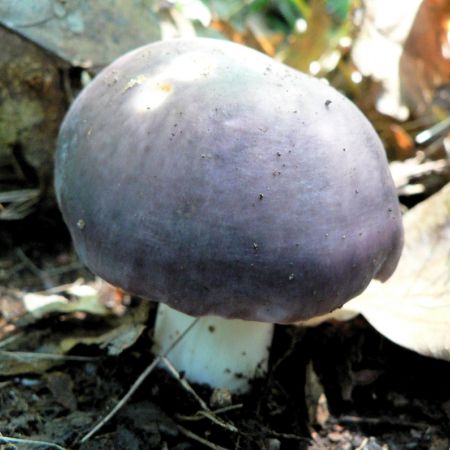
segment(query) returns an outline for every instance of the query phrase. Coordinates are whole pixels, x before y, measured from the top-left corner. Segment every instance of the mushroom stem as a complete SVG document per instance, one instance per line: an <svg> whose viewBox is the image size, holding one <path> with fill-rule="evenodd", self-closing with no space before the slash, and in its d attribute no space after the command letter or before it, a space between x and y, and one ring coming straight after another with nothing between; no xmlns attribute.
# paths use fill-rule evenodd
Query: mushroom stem
<svg viewBox="0 0 450 450"><path fill-rule="evenodd" d="M268 357L273 334L273 324L235 319L231 320L213 316L206 316L201 318L193 328L170 353L168 357L174 366L190 381L203 384L207 384L214 388L225 388L234 393L246 393L250 387L249 381L258 376L262 376L267 370ZM171 344L196 318L177 311L164 304L160 304L156 319L154 337L154 352L162 355Z"/></svg>

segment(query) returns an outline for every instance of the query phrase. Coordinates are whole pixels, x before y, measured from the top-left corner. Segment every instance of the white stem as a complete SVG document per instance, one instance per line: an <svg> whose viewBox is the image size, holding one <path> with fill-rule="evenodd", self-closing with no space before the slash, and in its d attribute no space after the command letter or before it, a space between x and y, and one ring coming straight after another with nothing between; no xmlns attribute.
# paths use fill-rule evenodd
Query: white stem
<svg viewBox="0 0 450 450"><path fill-rule="evenodd" d="M225 388L235 393L243 393L248 391L250 387L249 380L262 375L267 371L268 356L273 334L273 324L267 323L238 320L229 320L214 316L205 316L200 319L193 328L178 344L167 357L177 369L182 372L189 381L209 385L214 388ZM170 345L195 319L171 308L164 304L159 304L155 327L154 340L155 344L153 349L156 354L163 354Z"/></svg>

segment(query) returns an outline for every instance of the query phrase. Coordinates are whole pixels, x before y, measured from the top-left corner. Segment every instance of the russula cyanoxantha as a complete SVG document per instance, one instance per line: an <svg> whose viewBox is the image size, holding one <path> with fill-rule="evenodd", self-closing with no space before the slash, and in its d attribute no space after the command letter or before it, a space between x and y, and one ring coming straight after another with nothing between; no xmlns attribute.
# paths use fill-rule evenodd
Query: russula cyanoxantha
<svg viewBox="0 0 450 450"><path fill-rule="evenodd" d="M158 315L155 334L156 348L164 349L194 316L203 316L199 324L170 354L170 360L192 380L243 392L257 369L264 371L274 323L289 323L329 312L363 291L373 278L385 280L394 272L402 249L402 227L397 197L381 142L369 122L348 99L322 82L294 70L254 50L227 41L199 38L158 42L127 53L105 68L81 93L71 107L60 130L55 170L57 199L81 260L96 274L127 291L168 305Z"/></svg>

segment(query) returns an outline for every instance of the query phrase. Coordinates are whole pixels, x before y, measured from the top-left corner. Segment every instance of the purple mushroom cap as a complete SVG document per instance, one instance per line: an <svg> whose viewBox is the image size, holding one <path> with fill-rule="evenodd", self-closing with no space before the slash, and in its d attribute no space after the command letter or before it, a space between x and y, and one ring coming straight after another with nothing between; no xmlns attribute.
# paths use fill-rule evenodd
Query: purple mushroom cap
<svg viewBox="0 0 450 450"><path fill-rule="evenodd" d="M55 169L57 199L81 260L96 274L127 291L160 302L193 316L211 315L268 322L289 323L331 311L363 291L374 277L384 281L393 273L402 251L403 233L398 201L382 144L369 122L347 98L322 82L279 63L254 50L227 41L200 38L165 41L144 46L122 56L105 69L83 90L71 107L60 130Z"/></svg>

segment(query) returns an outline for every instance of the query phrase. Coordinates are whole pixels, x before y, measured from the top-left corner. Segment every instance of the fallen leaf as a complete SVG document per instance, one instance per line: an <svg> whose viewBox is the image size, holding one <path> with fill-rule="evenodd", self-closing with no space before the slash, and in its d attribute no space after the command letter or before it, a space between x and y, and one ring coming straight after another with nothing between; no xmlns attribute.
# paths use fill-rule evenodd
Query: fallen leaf
<svg viewBox="0 0 450 450"><path fill-rule="evenodd" d="M418 11L410 32L404 44L399 66L400 70L401 91L402 97L409 109L413 111L415 115L422 115L429 112L436 88L450 82L450 2L446 0L424 0Z"/></svg>
<svg viewBox="0 0 450 450"><path fill-rule="evenodd" d="M96 329L84 329L80 320L81 327L72 326L70 332L60 330L56 331L48 328L42 329L28 329L24 332L8 337L0 342L0 376L8 376L29 373L44 373L50 368L64 361L71 361L75 363L89 361L97 358L81 356L67 355L77 345L93 345L106 350L111 355L116 355L133 345L145 329L149 313L152 306L151 302L143 301L133 308L129 308L123 316L109 316L101 319L101 325Z"/></svg>
<svg viewBox="0 0 450 450"><path fill-rule="evenodd" d="M399 72L400 59L403 51L403 45L407 38L422 0L398 0L394 2L387 0L364 0L363 5L363 18L358 35L352 49L352 58L359 71L365 76L370 76L381 83L383 91L377 100L376 107L379 112L401 120L407 119L410 112L401 97L401 84Z"/></svg>
<svg viewBox="0 0 450 450"><path fill-rule="evenodd" d="M414 141L410 135L406 131L403 127L397 124L391 123L389 128L392 133L393 139L393 146L396 151L396 160L402 160L413 157L415 148Z"/></svg>
<svg viewBox="0 0 450 450"><path fill-rule="evenodd" d="M145 329L150 307L150 302L146 301L142 301L136 310L130 310L129 314L122 317L119 323L119 325L103 333L87 333L83 336L74 336L66 337L61 340L59 345L62 353L66 353L79 344L90 345L98 345L101 349L106 349L109 355L117 355L134 344Z"/></svg>
<svg viewBox="0 0 450 450"><path fill-rule="evenodd" d="M159 23L159 17L146 2L136 4L125 0L114 0L112 5L108 2L88 2L84 4L77 2L53 2L49 1L35 2L17 2L13 0L3 0L0 4L0 24L31 41L47 51L76 66L90 67L104 66L126 51L139 46L159 39L161 35Z"/></svg>
<svg viewBox="0 0 450 450"><path fill-rule="evenodd" d="M392 277L384 284L374 280L363 294L344 305L345 310L358 311L381 333L398 344L424 355L450 361L450 184L447 184L443 189L412 209L404 216L405 236L405 247L398 268Z"/></svg>

